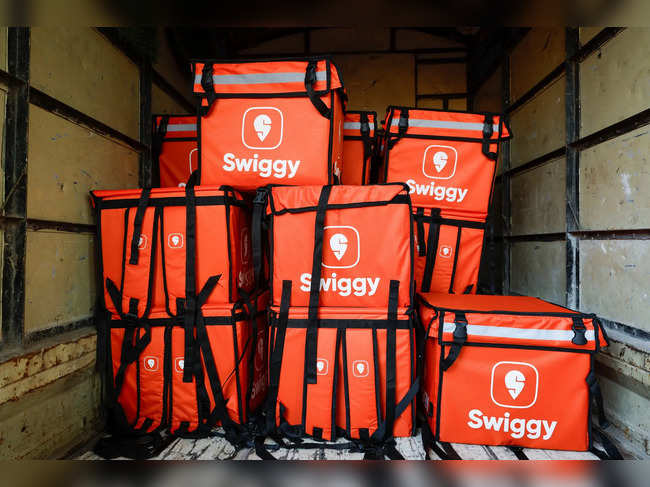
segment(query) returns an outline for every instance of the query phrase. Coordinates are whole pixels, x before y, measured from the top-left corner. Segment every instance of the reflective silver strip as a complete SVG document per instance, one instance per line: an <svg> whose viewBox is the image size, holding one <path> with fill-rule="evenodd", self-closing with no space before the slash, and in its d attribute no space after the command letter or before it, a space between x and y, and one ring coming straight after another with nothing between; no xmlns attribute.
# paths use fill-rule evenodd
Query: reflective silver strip
<svg viewBox="0 0 650 487"><path fill-rule="evenodd" d="M360 130L361 128L361 123L359 122L344 122L343 127L344 130ZM369 126L371 130L374 130L374 124L373 122L369 122Z"/></svg>
<svg viewBox="0 0 650 487"><path fill-rule="evenodd" d="M177 132L192 131L196 131L197 129L197 125L195 124L169 124L167 127L167 132Z"/></svg>
<svg viewBox="0 0 650 487"><path fill-rule="evenodd" d="M270 73L248 74L222 75L213 75L213 81L214 85L236 85L259 84L305 82L305 72L288 72L286 73ZM316 71L316 81L327 81L327 71ZM195 84L201 84L202 74L195 74Z"/></svg>
<svg viewBox="0 0 650 487"><path fill-rule="evenodd" d="M480 123L444 121L436 120L414 119L408 118L408 127L425 128L452 129L459 130L480 131L482 132L484 124ZM399 126L399 118L392 120L391 126ZM493 124L493 132L499 132L499 124Z"/></svg>
<svg viewBox="0 0 650 487"><path fill-rule="evenodd" d="M467 324L467 334L475 336L499 338L510 338L531 340L552 341L571 341L574 336L574 332L570 330L533 329L527 328L506 327L483 325L475 325ZM445 322L443 326L443 332L452 333L455 328L455 324ZM594 330L586 330L585 336L588 341L594 341Z"/></svg>

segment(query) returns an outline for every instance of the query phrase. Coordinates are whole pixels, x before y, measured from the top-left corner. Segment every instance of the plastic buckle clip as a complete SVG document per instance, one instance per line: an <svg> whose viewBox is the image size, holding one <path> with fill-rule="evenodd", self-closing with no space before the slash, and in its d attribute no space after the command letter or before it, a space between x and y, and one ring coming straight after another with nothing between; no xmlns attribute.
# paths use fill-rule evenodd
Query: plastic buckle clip
<svg viewBox="0 0 650 487"><path fill-rule="evenodd" d="M587 344L586 333L586 328L581 318L574 317L573 320L572 330L574 331L574 336L571 341L573 344L581 346Z"/></svg>

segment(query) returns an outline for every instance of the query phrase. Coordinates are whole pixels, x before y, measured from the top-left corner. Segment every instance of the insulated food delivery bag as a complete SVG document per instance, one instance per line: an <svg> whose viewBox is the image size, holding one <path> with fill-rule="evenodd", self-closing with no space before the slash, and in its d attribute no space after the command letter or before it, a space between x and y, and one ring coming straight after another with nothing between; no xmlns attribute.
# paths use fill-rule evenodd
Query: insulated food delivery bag
<svg viewBox="0 0 650 487"><path fill-rule="evenodd" d="M419 314L425 334L422 397L427 423L424 436L433 441L584 451L591 448L593 429L591 419L592 405L598 413L603 424L602 398L593 368L595 354L609 342L596 315L578 313L533 297L477 295L432 294L419 294Z"/></svg>
<svg viewBox="0 0 650 487"><path fill-rule="evenodd" d="M326 57L262 61L197 61L193 63L194 77L194 93L201 97L201 110L199 134L199 167L201 184L227 184L241 191L252 191L269 183L295 185L332 184L340 174L342 152L344 97L343 85L336 66Z"/></svg>
<svg viewBox="0 0 650 487"><path fill-rule="evenodd" d="M198 168L198 154L197 117L188 115L154 115L153 140L153 147L154 163L157 167L160 187L181 187L185 185L193 171Z"/></svg>
<svg viewBox="0 0 650 487"><path fill-rule="evenodd" d="M377 116L375 112L361 111L346 111L343 127L343 164L341 178L341 183L348 185L363 185L370 184L371 169L376 149L376 130Z"/></svg>

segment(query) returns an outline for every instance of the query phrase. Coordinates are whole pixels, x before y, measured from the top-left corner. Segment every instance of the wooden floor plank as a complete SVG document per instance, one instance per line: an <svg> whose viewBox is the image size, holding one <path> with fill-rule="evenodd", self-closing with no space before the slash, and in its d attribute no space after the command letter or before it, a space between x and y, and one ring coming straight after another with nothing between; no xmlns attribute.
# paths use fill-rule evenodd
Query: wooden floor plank
<svg viewBox="0 0 650 487"><path fill-rule="evenodd" d="M489 460L493 459L484 448L480 445L474 445L455 443L450 444L463 460Z"/></svg>

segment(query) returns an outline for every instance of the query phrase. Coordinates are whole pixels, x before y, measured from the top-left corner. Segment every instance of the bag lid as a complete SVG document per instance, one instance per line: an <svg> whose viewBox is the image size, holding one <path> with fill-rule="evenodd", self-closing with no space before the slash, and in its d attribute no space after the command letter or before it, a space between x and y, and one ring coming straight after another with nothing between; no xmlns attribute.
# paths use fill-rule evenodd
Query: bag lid
<svg viewBox="0 0 650 487"><path fill-rule="evenodd" d="M359 186L345 185L336 185L332 187L328 202L328 209L342 209L363 206L375 206L383 204L410 204L407 186L401 183L388 183L384 184ZM274 214L309 211L316 211L323 186L300 186L296 187L286 186L270 186L270 203L267 209L267 213Z"/></svg>
<svg viewBox="0 0 650 487"><path fill-rule="evenodd" d="M403 135L427 136L439 138L459 138L480 141L484 140L484 130L486 123L493 122L487 126L493 130L488 138L497 142L511 138L510 132L501 115L494 113L475 113L428 109L389 106L387 110L386 119L387 133L396 135L400 133L400 119L403 113L406 117L407 128Z"/></svg>
<svg viewBox="0 0 650 487"><path fill-rule="evenodd" d="M454 332L459 324L466 328L467 344L477 343L484 344L534 346L592 351L608 345L607 337L596 315L580 313L533 297L517 296L473 295L453 295L429 293L419 295L420 309L424 327L428 327L427 337L440 339L443 344L454 344Z"/></svg>
<svg viewBox="0 0 650 487"><path fill-rule="evenodd" d="M137 207L143 189L125 189L123 190L96 190L90 192L93 206L110 207L114 208ZM197 199L197 205L208 204L223 204L227 203L239 206L246 207L241 194L229 188L221 186L196 186L194 192ZM186 188L152 188L147 206L185 206Z"/></svg>
<svg viewBox="0 0 650 487"><path fill-rule="evenodd" d="M267 60L218 61L214 60L198 60L191 63L194 75L193 92L200 96L205 96L206 92L202 84L205 69L212 65L212 81L214 92L220 97L231 97L275 94L280 95L307 95L305 83L308 66L315 63L315 80L313 84L313 88L317 95L322 95L333 89L342 88L343 84L335 64L328 57L316 57L312 58Z"/></svg>

